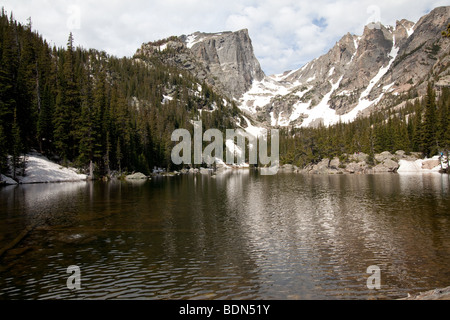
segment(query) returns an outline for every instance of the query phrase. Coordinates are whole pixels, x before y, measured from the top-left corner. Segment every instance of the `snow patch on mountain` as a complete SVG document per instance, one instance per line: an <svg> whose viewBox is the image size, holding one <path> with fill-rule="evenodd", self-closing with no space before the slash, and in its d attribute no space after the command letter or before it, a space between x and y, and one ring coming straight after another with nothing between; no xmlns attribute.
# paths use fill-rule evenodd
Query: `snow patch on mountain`
<svg viewBox="0 0 450 320"><path fill-rule="evenodd" d="M186 46L186 47L190 49L197 43L201 41L201 39L197 39L198 37L197 35L193 34L188 36L187 35Z"/></svg>
<svg viewBox="0 0 450 320"><path fill-rule="evenodd" d="M330 80L330 84L332 85L330 92L328 92L317 106L310 110L305 110L309 117L302 123L301 127L307 127L311 125L314 121L318 120L322 120L324 125L328 126L338 122L339 118L334 109L333 111L329 106L329 101L332 95L339 86L343 78L343 75L334 85Z"/></svg>
<svg viewBox="0 0 450 320"><path fill-rule="evenodd" d="M392 64L398 55L399 49L396 45L394 35L393 42L393 46L389 56L391 59L386 67L381 67L379 71L375 77L370 81L369 85L364 92L360 96L358 105L350 112L346 114L341 117L341 121L346 122L351 122L355 120L359 113L363 111L373 105L378 103L382 98L385 92L395 84L393 83L390 85L383 88L383 93L376 99L372 101L368 99L368 97L372 91L375 86L389 70Z"/></svg>
<svg viewBox="0 0 450 320"><path fill-rule="evenodd" d="M252 114L256 113L258 107L261 108L265 106L270 103L271 99L278 95L287 95L292 90L293 84L284 84L275 80L273 76L271 77L265 77L262 81L258 81L254 80L252 86L249 91L247 91L239 101L241 109L249 112Z"/></svg>

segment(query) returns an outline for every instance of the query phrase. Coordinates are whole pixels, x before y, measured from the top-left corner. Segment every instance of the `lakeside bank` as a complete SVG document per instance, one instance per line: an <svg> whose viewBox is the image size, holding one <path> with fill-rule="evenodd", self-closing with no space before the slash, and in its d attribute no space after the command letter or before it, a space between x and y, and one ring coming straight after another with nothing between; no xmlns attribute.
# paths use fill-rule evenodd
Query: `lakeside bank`
<svg viewBox="0 0 450 320"><path fill-rule="evenodd" d="M372 158L367 154L363 153L358 153L351 155L343 155L332 159L326 158L317 163L310 164L303 168L290 164L281 165L280 170L283 172L291 172L303 174L365 174L388 173L446 173L448 166L448 162L446 158L442 159L439 155L431 158L422 158L422 153L408 153L400 150L393 154L387 151L379 154L375 154Z"/></svg>

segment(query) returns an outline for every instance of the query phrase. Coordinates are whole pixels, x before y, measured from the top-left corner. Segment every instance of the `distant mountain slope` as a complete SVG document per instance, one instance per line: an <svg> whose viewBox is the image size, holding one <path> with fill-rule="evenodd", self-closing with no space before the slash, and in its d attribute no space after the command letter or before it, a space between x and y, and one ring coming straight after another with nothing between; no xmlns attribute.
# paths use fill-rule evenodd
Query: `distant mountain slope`
<svg viewBox="0 0 450 320"><path fill-rule="evenodd" d="M438 7L415 23L405 20L398 21L395 27L373 24L366 26L362 36L347 34L326 54L310 62L301 68L279 75L269 76L260 81L254 81L251 89L240 98L241 109L256 116L259 121L275 126L315 126L319 124L331 125L339 121L348 122L354 120L359 113L367 114L377 106L392 106L409 97L424 94L429 80L446 85L450 84L450 39L442 37L441 32L445 30L450 20L450 7Z"/></svg>
<svg viewBox="0 0 450 320"><path fill-rule="evenodd" d="M415 23L404 19L397 22L395 27L374 23L366 26L361 36L345 34L328 53L310 62L298 70L289 71L278 75L266 76L262 70L253 50L252 42L246 29L235 32L207 33L197 32L193 34L146 43L137 51L136 56L159 57L164 64L174 65L188 71L197 79L214 87L216 91L227 96L238 104L241 110L265 126L288 126L305 127L316 126L320 124L331 125L340 121L351 122L360 114L368 114L376 108L394 106L409 98L425 94L428 81L438 82L444 86L450 84L450 40L441 36L450 21L450 6L436 8Z"/></svg>
<svg viewBox="0 0 450 320"><path fill-rule="evenodd" d="M197 78L213 86L220 92L224 93L231 99L239 99L245 92L249 90L254 80L261 81L265 76L258 61L254 55L252 43L247 30L244 29L236 32L208 33L202 33L198 32L187 36L173 37L155 42L150 42L145 44L137 51L136 56L144 56L151 57L157 55L164 63L175 65L189 71Z"/></svg>

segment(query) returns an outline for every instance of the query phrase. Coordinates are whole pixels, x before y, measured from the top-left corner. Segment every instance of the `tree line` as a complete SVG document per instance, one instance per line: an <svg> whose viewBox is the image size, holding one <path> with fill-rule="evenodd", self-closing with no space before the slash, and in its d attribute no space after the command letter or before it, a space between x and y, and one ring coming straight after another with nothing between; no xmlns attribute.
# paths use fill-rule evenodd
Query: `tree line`
<svg viewBox="0 0 450 320"><path fill-rule="evenodd" d="M245 123L241 112L233 101L221 95L187 71L164 62L159 55L118 58L97 50L75 47L73 34L69 35L66 47L52 47L33 29L31 19L24 26L2 9L0 23L0 172L12 175L26 171L23 155L33 149L64 165L72 165L87 173L90 167L94 167L96 176L109 176L112 171L123 172L139 171L149 175L154 166L172 169L171 152L177 142L170 141L173 131L180 128L188 129L193 136L192 120L202 120L203 132L211 128L219 129L225 134L225 129L236 129L238 123ZM410 101L400 110L382 110L348 124L340 123L330 127L308 128L283 128L280 133L280 161L303 167L326 158L340 157L357 152L368 153L372 159L375 153L398 150L423 152L427 157L450 148L449 89L444 87L438 94L430 82L426 97Z"/></svg>
<svg viewBox="0 0 450 320"><path fill-rule="evenodd" d="M317 128L293 128L283 129L282 140L280 144L281 162L292 164L303 167L312 163L317 163L326 158L341 157L344 161L346 156L360 152L368 154L370 161L374 161L374 154L386 151L394 152L400 150L407 152L421 152L425 156L430 157L442 152L450 150L450 88L441 88L438 95L434 87L430 82L425 97L409 100L404 107L397 111L390 108L374 112L368 117L361 117L350 123L339 123L329 127L321 126Z"/></svg>
<svg viewBox="0 0 450 320"><path fill-rule="evenodd" d="M70 164L87 171L92 163L97 176L109 175L113 171L138 171L149 174L154 166L171 168L170 156L172 147L171 134L175 129L182 128L193 130L191 119L202 120L205 128L234 128L236 121L231 119L241 116L235 103L217 94L206 83L201 83L186 71L163 63L156 57L118 58L93 49L88 50L74 46L74 37L70 33L66 48L51 47L32 27L31 18L26 25L19 23L2 9L0 21L0 171L6 173L11 165L14 176L18 168L23 167L23 154L33 149L64 165Z"/></svg>

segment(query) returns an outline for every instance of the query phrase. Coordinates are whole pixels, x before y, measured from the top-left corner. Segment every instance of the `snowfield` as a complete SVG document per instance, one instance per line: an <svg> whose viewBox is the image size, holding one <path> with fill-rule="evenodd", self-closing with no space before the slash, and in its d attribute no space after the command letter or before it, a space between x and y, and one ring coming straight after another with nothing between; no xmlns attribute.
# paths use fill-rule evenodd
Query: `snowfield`
<svg viewBox="0 0 450 320"><path fill-rule="evenodd" d="M25 177L17 176L17 178L21 184L49 183L56 182L71 182L87 180L87 175L77 173L75 169L63 167L51 161L44 156L36 153L27 154ZM2 180L7 182L5 184L17 184L15 181L2 175Z"/></svg>
<svg viewBox="0 0 450 320"><path fill-rule="evenodd" d="M436 156L430 159L421 159L414 161L400 160L399 163L399 168L397 172L400 174L411 173L439 173L440 169L441 169L441 165L438 165L431 169L424 169L423 166L425 162L431 161L435 161L440 160L439 156Z"/></svg>
<svg viewBox="0 0 450 320"><path fill-rule="evenodd" d="M16 185L17 183L17 182L10 178L6 176L5 177L2 173L1 177L1 181L5 182L7 186L8 185Z"/></svg>

